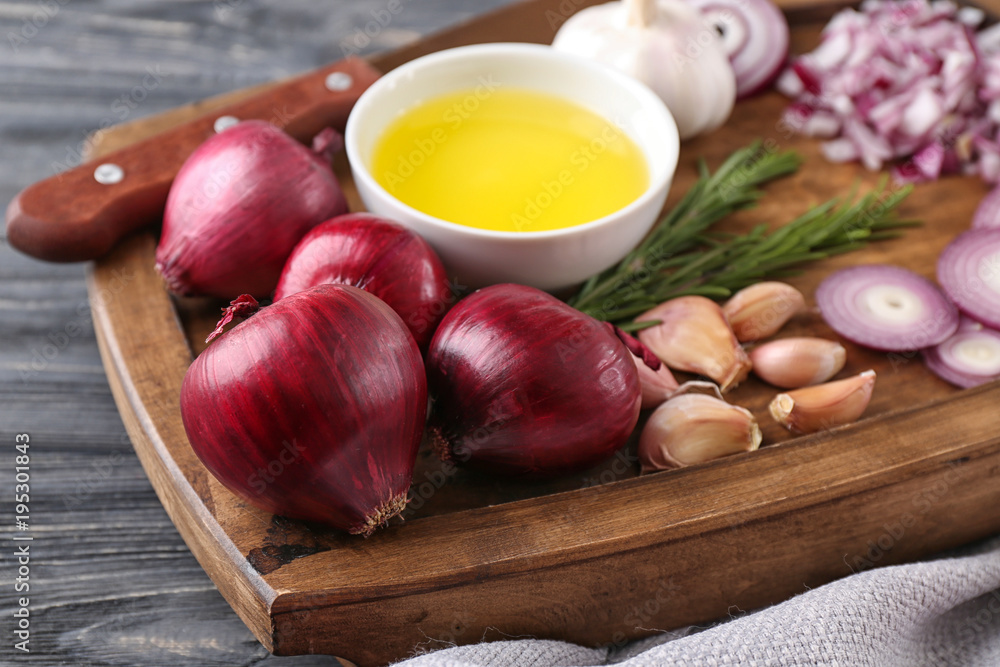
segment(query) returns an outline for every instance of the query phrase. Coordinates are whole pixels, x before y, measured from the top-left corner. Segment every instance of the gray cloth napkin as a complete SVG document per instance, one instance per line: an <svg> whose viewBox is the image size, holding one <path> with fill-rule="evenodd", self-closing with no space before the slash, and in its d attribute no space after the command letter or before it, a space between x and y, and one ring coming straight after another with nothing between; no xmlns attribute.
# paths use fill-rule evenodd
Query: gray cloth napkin
<svg viewBox="0 0 1000 667"><path fill-rule="evenodd" d="M1000 537L930 561L864 571L804 593L785 602L705 629L689 627L632 643L618 650L588 648L551 640L528 639L487 643L443 649L397 663L401 667L584 667L613 664L623 667L646 667L668 665L746 665L759 666L790 665L1000 667Z"/></svg>

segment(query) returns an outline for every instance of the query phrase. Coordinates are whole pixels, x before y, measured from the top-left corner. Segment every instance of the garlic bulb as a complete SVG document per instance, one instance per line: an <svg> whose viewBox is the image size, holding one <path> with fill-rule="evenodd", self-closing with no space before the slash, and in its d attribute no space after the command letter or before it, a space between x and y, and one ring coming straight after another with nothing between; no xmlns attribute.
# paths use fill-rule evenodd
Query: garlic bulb
<svg viewBox="0 0 1000 667"><path fill-rule="evenodd" d="M558 31L552 44L554 48L605 63L645 83L662 99L675 118L681 140L719 127L730 115L736 96L735 77L723 44L715 29L705 21L697 11L680 0L621 0L584 9L568 19Z"/></svg>

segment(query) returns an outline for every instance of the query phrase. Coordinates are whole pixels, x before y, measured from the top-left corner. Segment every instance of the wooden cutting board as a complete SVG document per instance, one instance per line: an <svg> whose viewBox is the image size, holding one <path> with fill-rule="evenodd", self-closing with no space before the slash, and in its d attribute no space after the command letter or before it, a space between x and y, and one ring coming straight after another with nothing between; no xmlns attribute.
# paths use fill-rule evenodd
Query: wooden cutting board
<svg viewBox="0 0 1000 667"><path fill-rule="evenodd" d="M1000 383L962 392L933 377L915 356L878 354L849 345L845 375L874 367L879 376L867 418L852 426L793 439L766 414L774 390L750 379L729 398L753 410L765 432L762 450L691 468L638 477L634 442L607 463L589 472L545 483L514 482L442 469L425 448L420 455L406 518L366 540L305 526L247 506L214 480L192 452L181 423L178 396L183 374L219 315L219 301L171 298L154 270L155 229L128 238L91 268L89 283L95 326L115 399L146 472L177 528L216 585L265 647L277 654L330 653L367 666L400 659L422 649L527 636L599 645L615 644L677 626L708 621L774 603L855 571L909 560L1000 532ZM668 207L694 182L696 157L715 165L736 148L760 137L776 148L800 151L806 163L797 175L772 185L758 209L732 217L726 228L737 232L762 222L776 226L832 197L846 195L856 183L871 188L879 178L854 165L830 165L820 156L817 142L785 131L778 120L787 100L773 92L739 104L724 129L684 144ZM975 179L950 178L917 187L901 211L926 223L900 239L816 264L792 282L810 298L818 282L838 268L862 262L898 263L933 279L936 256L952 237L968 227L972 212L987 188ZM383 71L422 54L458 45L488 41L548 41L565 16L589 0L528 0L372 60ZM109 130L93 148L96 157L247 95L244 90ZM793 52L809 50L836 5L784 0L793 30ZM813 310L793 320L783 333L835 337ZM345 163L336 165L353 209L362 208Z"/></svg>

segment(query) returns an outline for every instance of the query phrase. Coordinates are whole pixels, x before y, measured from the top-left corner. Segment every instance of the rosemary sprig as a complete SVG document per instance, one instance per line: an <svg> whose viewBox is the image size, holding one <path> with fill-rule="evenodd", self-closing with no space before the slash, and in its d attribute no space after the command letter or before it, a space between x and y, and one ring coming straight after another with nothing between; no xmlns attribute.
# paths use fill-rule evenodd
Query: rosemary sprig
<svg viewBox="0 0 1000 667"><path fill-rule="evenodd" d="M657 274L683 263L686 259L677 256L702 244L702 234L714 223L736 211L751 207L763 194L758 186L796 171L801 163L800 157L791 151L777 152L764 148L760 141L735 151L712 175L703 161L699 163L700 177L678 204L661 219L643 241L617 265L591 278L570 301L571 305L594 315L595 307L625 288L641 291L656 279Z"/></svg>
<svg viewBox="0 0 1000 667"><path fill-rule="evenodd" d="M875 190L855 201L854 192L844 202L834 199L816 207L771 233L762 225L741 236L711 231L710 226L730 213L752 206L762 194L757 186L797 170L801 160L793 153L765 152L758 143L735 152L713 175L701 164L701 177L677 206L662 219L646 239L618 265L590 279L568 303L598 319L610 321L631 332L649 325L632 323L632 319L657 304L674 297L695 294L717 299L726 298L734 291L758 281L790 276L801 264L864 247L868 242L898 236L897 228L917 224L896 218L896 209L912 188L888 190L884 179Z"/></svg>

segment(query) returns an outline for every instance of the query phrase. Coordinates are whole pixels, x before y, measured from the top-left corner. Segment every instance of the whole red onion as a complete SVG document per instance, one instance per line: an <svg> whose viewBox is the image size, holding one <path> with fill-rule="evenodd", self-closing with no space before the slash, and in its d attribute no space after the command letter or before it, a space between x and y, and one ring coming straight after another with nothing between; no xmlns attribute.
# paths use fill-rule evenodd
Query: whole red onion
<svg viewBox="0 0 1000 667"><path fill-rule="evenodd" d="M325 130L315 138L312 151L267 121L247 120L212 136L190 155L173 182L165 208L162 233L156 254L156 266L173 292L184 295L209 295L230 299L245 292L263 298L273 292L287 257L304 234L316 224L347 211L346 200L329 163L343 142L333 129Z"/></svg>
<svg viewBox="0 0 1000 667"><path fill-rule="evenodd" d="M207 468L227 487L248 502L276 514L323 523L366 536L404 508L424 424L427 404L426 382L420 352L399 317L375 296L351 286L321 285L286 298L255 313L256 303L249 295L234 301L226 316L251 316L215 340L189 367L182 384L180 403L183 422L192 447Z"/></svg>
<svg viewBox="0 0 1000 667"><path fill-rule="evenodd" d="M312 229L294 249L284 268L274 297L275 301L315 285L326 283L353 285L377 296L399 314L422 350L426 349L437 326L454 299L444 267L433 249L417 234L391 221L366 213L343 214Z"/></svg>
<svg viewBox="0 0 1000 667"><path fill-rule="evenodd" d="M640 385L630 352L610 327L533 288L505 283L481 289L459 302L445 317L432 340L427 358L428 384L434 400L429 423L431 435L442 457L503 474L546 476L567 473L590 467L610 456L625 443L637 422L640 406Z"/></svg>

